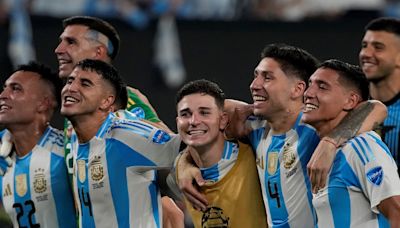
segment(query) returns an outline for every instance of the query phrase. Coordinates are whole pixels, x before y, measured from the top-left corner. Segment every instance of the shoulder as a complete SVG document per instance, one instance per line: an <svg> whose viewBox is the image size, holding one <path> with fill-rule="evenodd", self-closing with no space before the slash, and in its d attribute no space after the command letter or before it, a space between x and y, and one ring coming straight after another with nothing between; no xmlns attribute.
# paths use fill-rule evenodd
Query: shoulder
<svg viewBox="0 0 400 228"><path fill-rule="evenodd" d="M49 126L44 133L44 134L41 139L38 143L38 145L51 152L59 156L64 156L64 136L62 131Z"/></svg>

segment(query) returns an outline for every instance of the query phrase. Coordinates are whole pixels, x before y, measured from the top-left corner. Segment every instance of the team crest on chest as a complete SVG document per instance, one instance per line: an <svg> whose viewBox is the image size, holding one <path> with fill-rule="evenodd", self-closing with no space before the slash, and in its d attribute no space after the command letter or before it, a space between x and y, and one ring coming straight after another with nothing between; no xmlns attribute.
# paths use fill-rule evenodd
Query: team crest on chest
<svg viewBox="0 0 400 228"><path fill-rule="evenodd" d="M100 157L98 156L97 155L93 161L92 161L90 165L91 179L94 181L101 181L103 179L104 175L104 169L103 165L100 160Z"/></svg>
<svg viewBox="0 0 400 228"><path fill-rule="evenodd" d="M296 158L293 147L292 147L290 143L286 143L283 148L283 165L285 169L291 169L293 166L296 159Z"/></svg>
<svg viewBox="0 0 400 228"><path fill-rule="evenodd" d="M78 178L81 183L83 183L85 181L86 177L86 165L85 160L77 160L78 174Z"/></svg>
<svg viewBox="0 0 400 228"><path fill-rule="evenodd" d="M27 175L25 174L20 174L15 177L16 189L16 191L18 195L18 196L23 197L27 192L27 187L28 189L27 182Z"/></svg>
<svg viewBox="0 0 400 228"><path fill-rule="evenodd" d="M40 168L39 168L36 170L35 171L33 184L34 188L34 191L37 193L42 193L46 191L47 187L47 183L44 172L44 169Z"/></svg>
<svg viewBox="0 0 400 228"><path fill-rule="evenodd" d="M275 174L276 170L277 170L278 160L278 152L269 152L268 155L268 161L267 170L269 175L271 175Z"/></svg>
<svg viewBox="0 0 400 228"><path fill-rule="evenodd" d="M229 217L228 217L225 215L224 214L223 209L213 206L212 207L208 207L204 213L203 212L202 221L201 219L202 224L201 227L204 228L216 227L225 228L229 227Z"/></svg>

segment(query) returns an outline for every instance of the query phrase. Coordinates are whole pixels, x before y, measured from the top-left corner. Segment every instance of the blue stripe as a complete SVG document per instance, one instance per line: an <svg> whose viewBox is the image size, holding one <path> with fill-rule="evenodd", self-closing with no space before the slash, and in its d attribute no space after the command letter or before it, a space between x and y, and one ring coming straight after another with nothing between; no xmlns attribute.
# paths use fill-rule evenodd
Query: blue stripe
<svg viewBox="0 0 400 228"><path fill-rule="evenodd" d="M313 196L312 195L311 185L309 177L307 173L307 165L312 155L320 140L314 129L311 128L307 125L299 125L296 129L297 135L299 136L297 148L297 152L300 160L302 169L302 173L304 180L305 185L307 189L307 197L309 208L313 217L314 224L317 224L317 215L312 203ZM303 209L306 210L306 208Z"/></svg>
<svg viewBox="0 0 400 228"><path fill-rule="evenodd" d="M389 222L386 218L382 213L379 213L377 216L379 227L380 228L389 228L390 226Z"/></svg>
<svg viewBox="0 0 400 228"><path fill-rule="evenodd" d="M89 203L90 197L88 179L88 158L90 149L90 145L91 144L88 143L84 144L80 144L78 150L77 161L80 160L84 160L85 162L85 179L83 183L79 180L79 171L78 169L79 165L76 169L76 174L77 178L76 178L78 190L78 194L80 197L80 202L81 214L82 218L81 219L82 227L95 227L95 225L94 220L92 215L93 211L89 211L91 210L91 206ZM86 206L85 204L84 202L86 202Z"/></svg>
<svg viewBox="0 0 400 228"><path fill-rule="evenodd" d="M350 227L351 222L350 217L351 219L351 212L350 197L348 192L347 189L341 188L329 188L328 191L328 195L334 223L334 227Z"/></svg>
<svg viewBox="0 0 400 228"><path fill-rule="evenodd" d="M124 127L130 129L135 129L135 128L146 132L148 133L152 132L152 131L154 128L147 125L141 123L137 121L129 121L123 120L125 121L121 121L119 125L116 126L119 126ZM114 129L114 126L113 127Z"/></svg>
<svg viewBox="0 0 400 228"><path fill-rule="evenodd" d="M158 228L161 228L160 223L160 218L158 204L158 189L156 183L152 182L149 186L149 192L151 197L151 201L153 213L153 216L156 224Z"/></svg>
<svg viewBox="0 0 400 228"><path fill-rule="evenodd" d="M367 149L367 151L371 160L375 160L376 158L372 151L371 147L370 146L364 137L360 137L362 141Z"/></svg>
<svg viewBox="0 0 400 228"><path fill-rule="evenodd" d="M14 186L14 203L13 207L15 208L16 213L23 213L19 220L21 226L25 226L29 227L30 221L32 224L36 224L35 214L32 214L29 218L29 212L31 212L33 208L32 202L31 198L30 185L30 171L29 173L32 151L25 157L21 158L17 158L15 168L14 179L15 177ZM17 176L26 174L26 178L24 179L27 189L25 194L20 196L17 190L22 188L17 188Z"/></svg>
<svg viewBox="0 0 400 228"><path fill-rule="evenodd" d="M73 201L70 183L69 181L64 181L68 179L67 170L65 166L63 157L58 156L52 153L51 152L50 163L51 183L51 187L56 208L58 224L60 228L76 227L75 210L73 206Z"/></svg>
<svg viewBox="0 0 400 228"><path fill-rule="evenodd" d="M272 175L269 175L268 168L265 171L265 177L264 181L265 187L266 192L264 193L267 197L268 203L271 213L271 219L273 222L273 227L290 227L287 223L288 219L288 212L285 204L285 200L282 193L281 180L280 175L281 177L280 163L278 159L276 172ZM275 152L279 154L285 142L284 140L286 136L284 135L274 135L272 139L271 143L267 151L266 156L266 160L265 165L266 163L268 167L268 160L269 156L268 156L271 152Z"/></svg>
<svg viewBox="0 0 400 228"><path fill-rule="evenodd" d="M110 113L107 117L107 119L103 122L96 135L98 137L102 138L107 131L107 130L112 122L111 120L116 117L115 116L113 113Z"/></svg>
<svg viewBox="0 0 400 228"><path fill-rule="evenodd" d="M224 147L222 157L220 158L225 159L227 158L228 148L228 144L226 140L224 143Z"/></svg>
<svg viewBox="0 0 400 228"><path fill-rule="evenodd" d="M351 145L353 149L356 153L360 159L363 165L365 166L366 163L363 157L360 153L360 152L355 145L353 141L350 141Z"/></svg>
<svg viewBox="0 0 400 228"><path fill-rule="evenodd" d="M50 135L51 131L49 127L47 127L45 131L41 137L38 143L38 145L42 146L42 148L45 144L47 140L49 135Z"/></svg>
<svg viewBox="0 0 400 228"><path fill-rule="evenodd" d="M361 151L365 158L367 163L369 162L369 158L359 138L357 137L355 138L354 139L355 143L356 143L361 150Z"/></svg>
<svg viewBox="0 0 400 228"><path fill-rule="evenodd" d="M127 167L135 166L156 166L153 162L131 148L115 139L111 138L106 140L106 153L107 167L110 167L108 171L111 193L117 219L118 225L120 227L129 227L129 216L130 212L129 201L129 197L127 181L126 172ZM136 193L139 194L144 194L142 193Z"/></svg>
<svg viewBox="0 0 400 228"><path fill-rule="evenodd" d="M230 159L232 155L232 151L233 149L232 144L227 141L225 141L225 145L227 152L226 158L224 159Z"/></svg>
<svg viewBox="0 0 400 228"><path fill-rule="evenodd" d="M137 130L136 129L123 126L114 126L113 129L122 129L129 130L129 131L141 136L147 139L150 137L149 133L151 132L145 132Z"/></svg>
<svg viewBox="0 0 400 228"><path fill-rule="evenodd" d="M204 168L200 168L201 173L203 178L206 180L210 180L217 181L219 178L219 172L218 163L210 167Z"/></svg>

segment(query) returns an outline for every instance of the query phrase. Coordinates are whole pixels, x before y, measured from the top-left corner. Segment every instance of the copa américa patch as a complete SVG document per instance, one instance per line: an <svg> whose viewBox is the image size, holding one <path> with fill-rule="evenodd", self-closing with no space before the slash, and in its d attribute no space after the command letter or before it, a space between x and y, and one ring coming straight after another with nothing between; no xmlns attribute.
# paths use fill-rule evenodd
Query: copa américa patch
<svg viewBox="0 0 400 228"><path fill-rule="evenodd" d="M152 139L154 143L163 144L167 142L171 139L171 136L166 132L162 130L157 130L154 134Z"/></svg>
<svg viewBox="0 0 400 228"><path fill-rule="evenodd" d="M368 180L373 184L378 186L382 183L383 179L383 170L381 166L376 167L372 168L371 168L366 174Z"/></svg>

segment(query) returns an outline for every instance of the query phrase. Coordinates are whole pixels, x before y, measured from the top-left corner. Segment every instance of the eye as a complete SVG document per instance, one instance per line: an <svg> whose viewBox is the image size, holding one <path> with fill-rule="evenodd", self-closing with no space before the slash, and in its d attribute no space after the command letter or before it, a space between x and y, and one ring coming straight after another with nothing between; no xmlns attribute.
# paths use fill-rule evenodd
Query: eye
<svg viewBox="0 0 400 228"><path fill-rule="evenodd" d="M74 79L73 77L68 77L66 81L66 84L72 84L72 83Z"/></svg>
<svg viewBox="0 0 400 228"><path fill-rule="evenodd" d="M211 113L209 111L203 110L199 112L201 113L200 114L204 116L208 115Z"/></svg>
<svg viewBox="0 0 400 228"><path fill-rule="evenodd" d="M22 90L21 86L17 85L12 85L11 88L13 91L21 91Z"/></svg>

